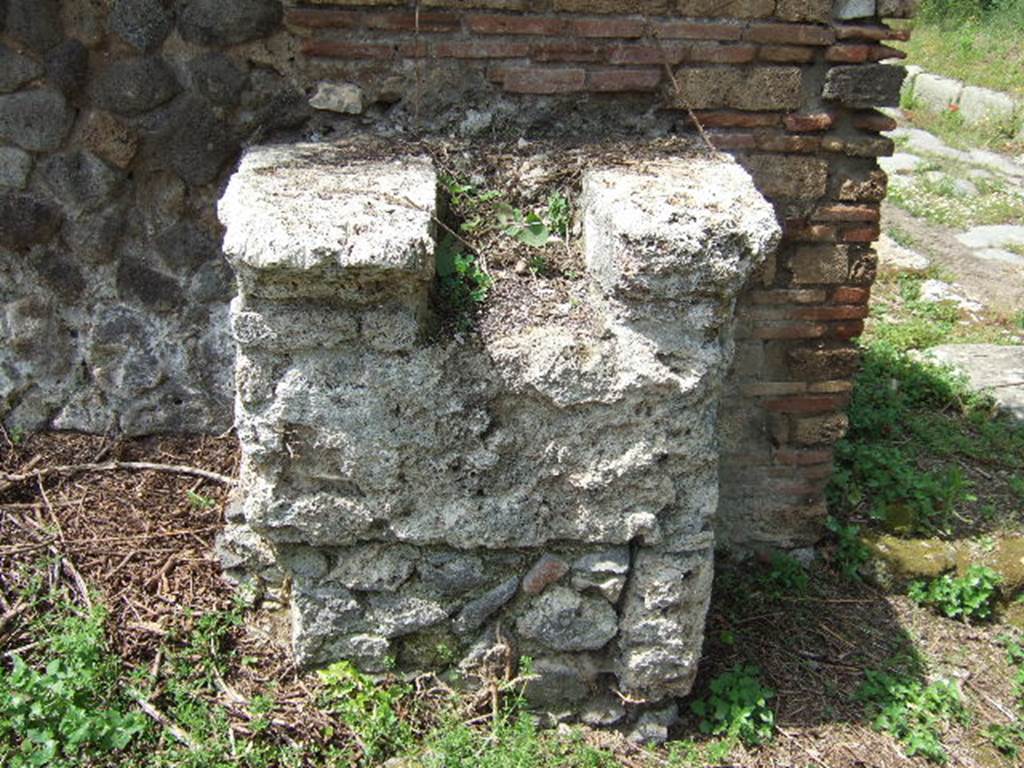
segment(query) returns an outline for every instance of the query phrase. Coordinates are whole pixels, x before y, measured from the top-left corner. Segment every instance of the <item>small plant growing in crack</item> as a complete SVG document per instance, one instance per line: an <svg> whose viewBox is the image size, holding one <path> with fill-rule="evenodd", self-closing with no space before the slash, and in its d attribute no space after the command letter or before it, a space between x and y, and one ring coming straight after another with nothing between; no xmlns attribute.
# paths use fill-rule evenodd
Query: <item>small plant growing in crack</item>
<svg viewBox="0 0 1024 768"><path fill-rule="evenodd" d="M440 242L436 255L436 267L442 299L446 302L462 330L467 328L472 320L472 314L481 303L485 301L493 285L493 279L482 266L478 256L463 248L455 238L449 235Z"/></svg>

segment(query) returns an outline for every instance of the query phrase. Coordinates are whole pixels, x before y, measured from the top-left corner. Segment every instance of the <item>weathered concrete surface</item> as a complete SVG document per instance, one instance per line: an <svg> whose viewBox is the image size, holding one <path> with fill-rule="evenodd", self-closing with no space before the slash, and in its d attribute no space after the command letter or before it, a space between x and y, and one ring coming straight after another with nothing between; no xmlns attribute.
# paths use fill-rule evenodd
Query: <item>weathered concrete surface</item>
<svg viewBox="0 0 1024 768"><path fill-rule="evenodd" d="M914 77L912 94L915 101L932 111L939 112L947 111L950 105L957 105L964 86L961 82L929 73L923 72Z"/></svg>
<svg viewBox="0 0 1024 768"><path fill-rule="evenodd" d="M968 124L981 124L987 122L994 125L1011 122L1018 112L1024 110L1015 100L1006 94L1000 93L989 89L972 86L966 86L961 93L959 103L959 112Z"/></svg>
<svg viewBox="0 0 1024 768"><path fill-rule="evenodd" d="M237 346L237 426L243 449L241 485L244 522L277 552L277 562L292 578L293 643L300 663L321 664L346 656L367 669L382 669L390 658L423 659L420 649L442 643L473 658L496 641L496 625L547 673L532 689L545 707L603 711L610 686L647 701L688 693L697 670L712 573L711 519L718 500L716 417L721 381L730 358L735 293L780 238L773 211L732 160L680 158L585 172L581 205L587 271L596 323L590 328L565 327L552 320L461 343L438 336L429 296L434 276L433 233L437 180L428 159L360 160L328 145L256 148L247 154L220 204L226 251L240 279L231 320Z"/></svg>
<svg viewBox="0 0 1024 768"><path fill-rule="evenodd" d="M1024 347L980 344L951 344L930 348L924 355L936 362L951 365L962 371L968 378L972 387L991 395L1001 410L1013 418L1024 422Z"/></svg>

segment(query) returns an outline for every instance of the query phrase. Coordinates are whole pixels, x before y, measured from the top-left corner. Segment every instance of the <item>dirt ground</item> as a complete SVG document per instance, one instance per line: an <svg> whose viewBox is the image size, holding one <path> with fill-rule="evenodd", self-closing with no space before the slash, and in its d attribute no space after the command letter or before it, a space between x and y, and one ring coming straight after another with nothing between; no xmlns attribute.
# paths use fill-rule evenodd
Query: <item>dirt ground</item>
<svg viewBox="0 0 1024 768"><path fill-rule="evenodd" d="M115 461L182 465L231 476L238 460L235 437L183 437L122 441L68 434L41 434L15 444L0 442L0 531L0 593L6 613L30 564L47 554L59 557L69 582L85 586L109 608L113 645L131 666L159 668L162 641L206 612L230 605L233 591L221 578L213 548L229 489L224 483L163 470L72 471L55 468ZM776 691L777 736L768 746L733 752L729 764L747 766L813 765L831 767L927 765L922 759L908 759L892 737L871 729L862 705L852 696L868 669L882 668L892 657L916 651L933 662L919 671L926 680L940 675L957 680L975 717L970 725L955 725L944 737L952 766L1010 766L980 735L984 723L1006 723L1013 713L1012 673L995 638L1005 628L998 624L974 627L942 619L899 596L890 596L841 576L830 567L826 556L812 566L809 590L799 596L780 596L765 588L765 563L720 563L696 694L701 694L711 678L739 661L759 665L764 681ZM252 626L236 631L234 639L250 662L230 668L220 704L228 706L273 684L278 690L275 726L287 738L315 737L324 721L308 693L316 680L291 668L286 651ZM621 765L667 765L664 751L647 752L615 735L589 731L587 740L615 751ZM29 652L32 641L15 623L1 629L0 652ZM674 737L703 741L685 701L683 722Z"/></svg>
<svg viewBox="0 0 1024 768"><path fill-rule="evenodd" d="M956 283L964 287L968 296L983 301L993 311L1001 314L1012 315L1024 308L1024 282L1021 278L1020 268L1009 264L977 257L972 251L957 240L954 231L941 225L918 218L890 202L885 202L882 208L882 221L883 231L890 231L894 228L911 236L914 243L914 250L926 256L934 267L952 276Z"/></svg>

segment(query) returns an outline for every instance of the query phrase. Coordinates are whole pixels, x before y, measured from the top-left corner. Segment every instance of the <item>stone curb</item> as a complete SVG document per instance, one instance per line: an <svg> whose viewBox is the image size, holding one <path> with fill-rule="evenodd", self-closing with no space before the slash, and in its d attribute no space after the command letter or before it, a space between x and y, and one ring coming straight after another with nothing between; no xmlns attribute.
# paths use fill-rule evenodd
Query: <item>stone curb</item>
<svg viewBox="0 0 1024 768"><path fill-rule="evenodd" d="M1015 139L1024 141L1024 100L1019 100L1005 93L985 88L968 85L961 81L933 74L915 65L907 65L906 69L907 75L902 88L903 98L912 98L930 111L939 112L955 107L968 125L980 125L994 121L1011 123L1016 120L1019 124Z"/></svg>

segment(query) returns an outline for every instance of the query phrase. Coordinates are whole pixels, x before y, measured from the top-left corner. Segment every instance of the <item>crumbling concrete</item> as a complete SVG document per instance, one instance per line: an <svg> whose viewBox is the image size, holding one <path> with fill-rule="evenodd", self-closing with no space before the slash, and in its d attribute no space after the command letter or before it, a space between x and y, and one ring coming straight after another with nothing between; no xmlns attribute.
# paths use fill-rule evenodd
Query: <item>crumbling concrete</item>
<svg viewBox="0 0 1024 768"><path fill-rule="evenodd" d="M737 163L721 157L658 159L623 168L594 168L584 173L581 212L587 273L596 323L586 329L545 320L501 335L459 340L440 335L433 303L436 178L429 158L358 160L336 146L302 145L250 149L219 205L227 253L237 274L239 294L232 304L232 330L238 346L236 420L243 451L240 488L244 525L268 543L290 586L294 650L302 665L319 665L347 657L371 672L405 659L428 666L421 649L445 646L471 667L482 649L500 642L536 661L530 697L547 711L605 711L611 688L646 702L687 694L696 674L712 577L712 517L718 504L717 412L723 377L731 356L735 295L781 237L773 212ZM236 552L231 563L240 578L246 567Z"/></svg>

